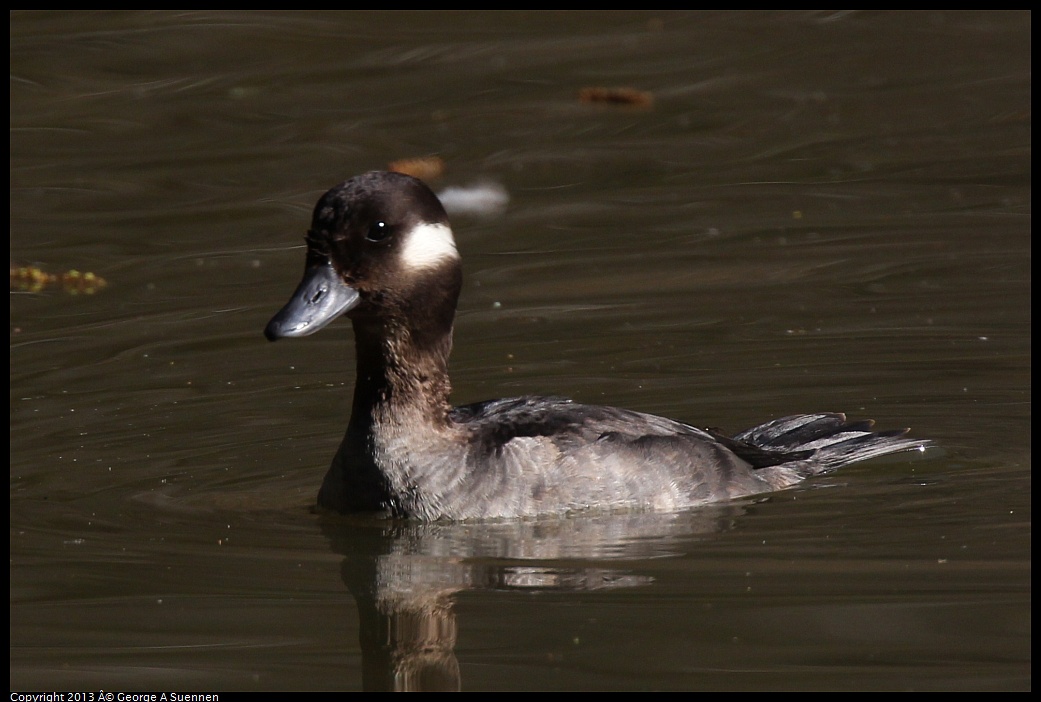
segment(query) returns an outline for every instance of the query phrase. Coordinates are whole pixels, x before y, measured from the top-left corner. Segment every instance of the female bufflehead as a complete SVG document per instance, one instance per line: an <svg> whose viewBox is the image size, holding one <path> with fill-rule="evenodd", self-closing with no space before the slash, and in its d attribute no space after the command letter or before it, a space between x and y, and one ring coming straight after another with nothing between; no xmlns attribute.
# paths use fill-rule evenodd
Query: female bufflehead
<svg viewBox="0 0 1041 702"><path fill-rule="evenodd" d="M351 179L328 191L316 204L309 233L304 277L288 304L268 323L264 334L269 340L310 335L344 314L353 321L357 369L352 413L346 434L319 491L318 506L342 512L377 511L423 520L527 517L594 509L677 509L780 489L850 463L900 451L925 448L926 441L904 438L905 430L872 433L870 421L848 423L842 414L798 415L768 422L731 437L660 417L616 408L578 404L557 397L522 397L451 407L448 368L454 316L462 278L461 262L445 210L433 192L419 179L392 172L370 172Z"/></svg>

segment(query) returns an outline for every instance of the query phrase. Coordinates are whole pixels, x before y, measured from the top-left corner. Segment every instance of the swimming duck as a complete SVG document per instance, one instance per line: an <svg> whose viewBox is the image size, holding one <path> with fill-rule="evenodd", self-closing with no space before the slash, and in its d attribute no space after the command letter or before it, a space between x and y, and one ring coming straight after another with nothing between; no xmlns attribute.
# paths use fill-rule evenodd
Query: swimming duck
<svg viewBox="0 0 1041 702"><path fill-rule="evenodd" d="M454 318L462 280L461 260L446 213L436 195L419 179L393 172L368 172L332 188L317 201L308 233L304 278L289 301L270 321L264 333L269 340L313 334L344 314L353 322L357 365L352 412L346 434L320 489L318 506L340 512L377 511L420 520L457 520L528 517L592 510L674 510L782 489L848 464L891 453L924 448L928 442L904 437L907 430L874 432L871 421L850 422L839 413L799 415L773 420L732 436L656 416L617 408L579 404L563 398L530 396L451 406L448 368Z"/></svg>

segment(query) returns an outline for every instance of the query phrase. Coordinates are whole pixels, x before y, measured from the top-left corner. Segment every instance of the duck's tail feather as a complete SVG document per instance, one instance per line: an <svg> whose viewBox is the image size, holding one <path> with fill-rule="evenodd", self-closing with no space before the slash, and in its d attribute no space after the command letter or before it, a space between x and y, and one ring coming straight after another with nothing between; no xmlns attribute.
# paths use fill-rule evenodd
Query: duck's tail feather
<svg viewBox="0 0 1041 702"><path fill-rule="evenodd" d="M930 444L927 440L907 438L908 429L872 431L873 420L847 421L845 415L840 413L822 413L785 417L765 423L742 432L732 438L738 446L730 448L758 468L798 461L805 462L806 475L823 474L852 463L902 451L923 450Z"/></svg>

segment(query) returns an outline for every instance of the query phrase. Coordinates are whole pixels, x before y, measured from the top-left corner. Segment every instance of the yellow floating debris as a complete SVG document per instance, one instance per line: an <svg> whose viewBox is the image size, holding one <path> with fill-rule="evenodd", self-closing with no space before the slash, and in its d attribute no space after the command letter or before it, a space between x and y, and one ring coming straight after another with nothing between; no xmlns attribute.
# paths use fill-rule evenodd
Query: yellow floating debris
<svg viewBox="0 0 1041 702"><path fill-rule="evenodd" d="M91 272L81 272L77 270L70 270L61 274L52 274L34 266L12 266L10 268L10 289L28 292L40 292L49 287L59 287L68 294L93 294L107 285L107 281L99 276Z"/></svg>

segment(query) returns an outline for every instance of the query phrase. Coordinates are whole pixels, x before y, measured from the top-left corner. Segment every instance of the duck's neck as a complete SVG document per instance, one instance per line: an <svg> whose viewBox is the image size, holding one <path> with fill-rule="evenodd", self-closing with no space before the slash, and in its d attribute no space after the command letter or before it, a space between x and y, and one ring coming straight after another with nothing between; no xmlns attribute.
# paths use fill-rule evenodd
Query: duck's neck
<svg viewBox="0 0 1041 702"><path fill-rule="evenodd" d="M415 427L440 428L448 422L450 387L448 360L452 344L451 329L447 333L433 334L392 321L354 321L354 333L356 342L357 372L350 428L368 434L377 425L388 425L406 422Z"/></svg>

